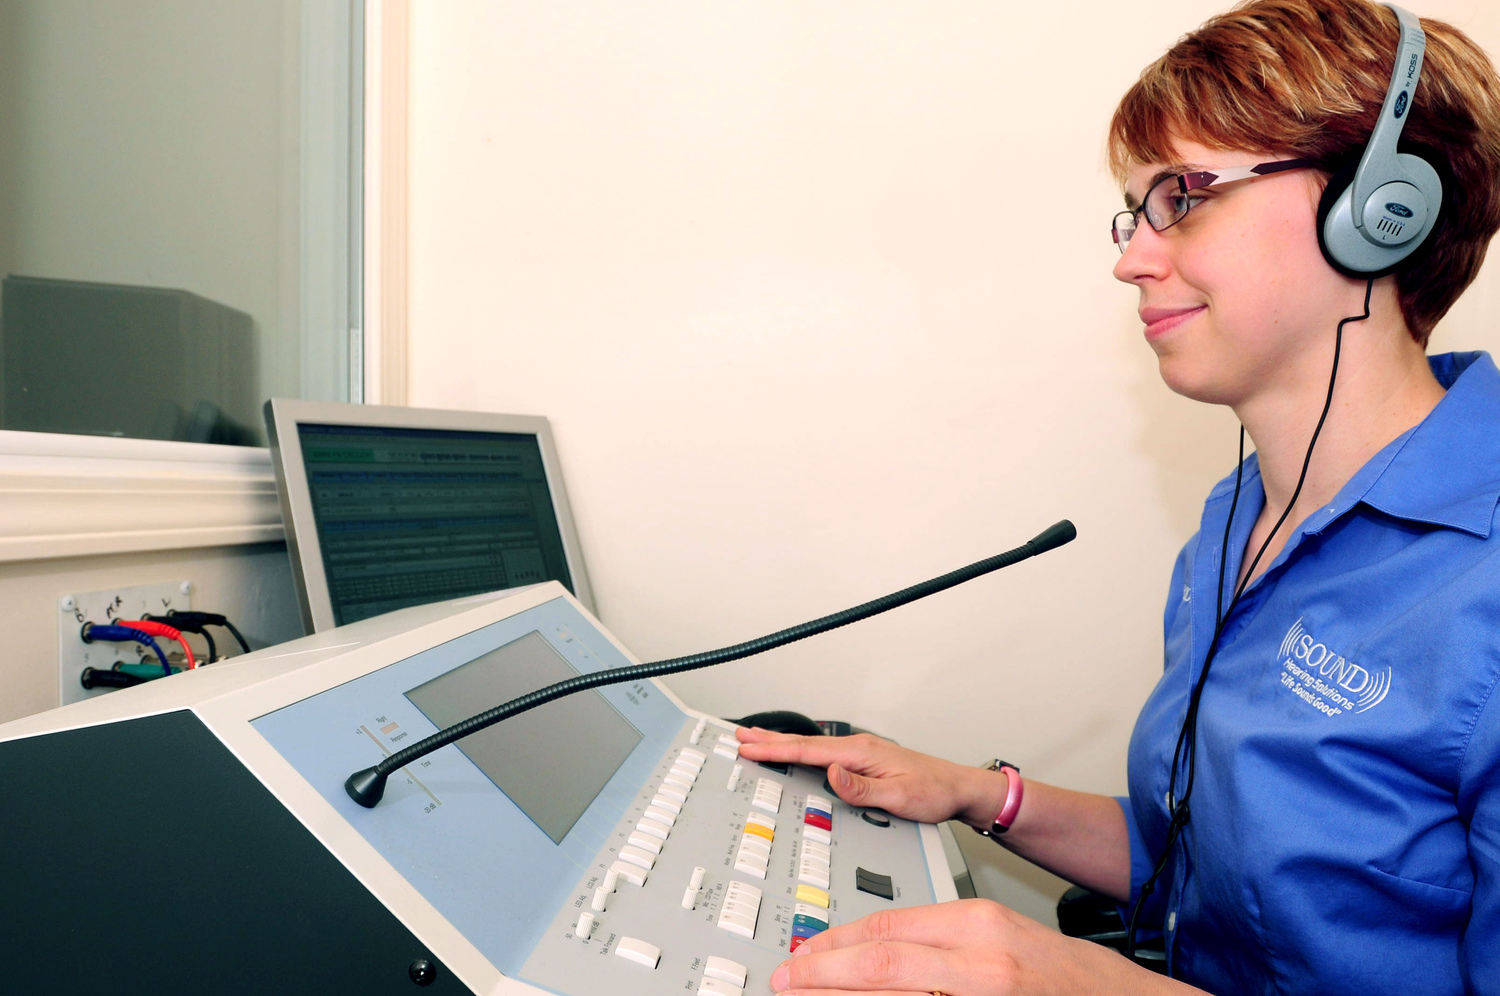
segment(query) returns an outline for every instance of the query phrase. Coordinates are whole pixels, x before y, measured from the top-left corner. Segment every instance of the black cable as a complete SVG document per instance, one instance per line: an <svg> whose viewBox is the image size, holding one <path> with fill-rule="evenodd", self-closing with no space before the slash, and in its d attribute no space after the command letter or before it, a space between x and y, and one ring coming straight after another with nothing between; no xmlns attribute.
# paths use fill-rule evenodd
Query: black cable
<svg viewBox="0 0 1500 996"><path fill-rule="evenodd" d="M1236 588L1228 608L1219 614L1202 670L1193 688L1173 759L1168 795L1171 816L1165 848L1152 873L1143 885L1132 911L1126 939L1126 956L1134 958L1139 921L1146 902L1152 894L1173 853L1174 848L1190 818L1189 802L1196 776L1196 729L1201 697L1227 621L1255 574L1255 570L1264 554L1295 506L1305 482L1313 452L1331 407L1341 353L1344 328L1348 323L1369 319L1374 278L1368 278L1363 314L1343 318L1337 326L1334 356L1324 405L1308 446L1294 492ZM1222 593L1227 565L1227 551L1234 510L1238 502L1242 470L1237 473L1235 494L1225 529L1219 573L1219 605L1222 606ZM1186 784L1180 799L1175 793L1179 768L1186 767ZM1243 465L1244 425L1241 429L1241 469Z"/></svg>
<svg viewBox="0 0 1500 996"><path fill-rule="evenodd" d="M228 620L224 619L221 625L233 635L241 647L243 652L247 654L251 652L249 644L237 628Z"/></svg>
<svg viewBox="0 0 1500 996"><path fill-rule="evenodd" d="M233 635L245 653L251 652L248 643L236 627L223 614L171 609L164 620L180 629L188 628L184 623L199 629L188 629L194 632L202 632L201 627L211 625L223 627Z"/></svg>
<svg viewBox="0 0 1500 996"><path fill-rule="evenodd" d="M453 725L381 760L376 766L352 774L344 785L352 799L369 809L380 801L389 774L433 751L505 719L567 695L600 686L679 673L747 657L868 618L1042 553L1071 541L1077 534L1072 522L1062 520L1020 547L866 603L746 642L700 654L579 675L532 692Z"/></svg>

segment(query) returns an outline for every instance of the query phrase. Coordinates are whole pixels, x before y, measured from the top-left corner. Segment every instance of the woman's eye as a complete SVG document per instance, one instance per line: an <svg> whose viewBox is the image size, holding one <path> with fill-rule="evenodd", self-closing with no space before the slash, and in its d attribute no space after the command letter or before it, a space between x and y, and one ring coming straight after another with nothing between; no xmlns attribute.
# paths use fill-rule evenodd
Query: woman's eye
<svg viewBox="0 0 1500 996"><path fill-rule="evenodd" d="M1208 196L1195 193L1173 195L1170 203L1173 213L1179 216L1184 215L1192 208L1210 199Z"/></svg>

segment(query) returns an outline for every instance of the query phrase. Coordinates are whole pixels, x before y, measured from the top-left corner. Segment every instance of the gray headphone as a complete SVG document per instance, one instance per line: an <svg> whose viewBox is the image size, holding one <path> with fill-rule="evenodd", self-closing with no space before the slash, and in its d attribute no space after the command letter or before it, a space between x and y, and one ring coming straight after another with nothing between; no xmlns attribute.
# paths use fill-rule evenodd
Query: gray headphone
<svg viewBox="0 0 1500 996"><path fill-rule="evenodd" d="M1395 151L1419 79L1426 46L1425 34L1417 17L1391 3L1385 3L1398 17L1400 35L1391 80L1377 122L1360 160L1334 176L1325 189L1318 209L1318 235L1323 254L1334 268L1347 275L1361 278L1382 276L1393 271L1425 241L1436 224L1442 201L1442 183L1435 169L1421 157Z"/></svg>

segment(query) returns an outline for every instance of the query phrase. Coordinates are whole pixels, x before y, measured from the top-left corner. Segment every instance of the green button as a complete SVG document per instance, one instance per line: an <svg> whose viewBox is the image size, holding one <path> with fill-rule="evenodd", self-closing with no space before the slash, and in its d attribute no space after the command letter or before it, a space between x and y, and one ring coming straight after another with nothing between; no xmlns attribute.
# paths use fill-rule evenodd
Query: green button
<svg viewBox="0 0 1500 996"><path fill-rule="evenodd" d="M828 929L828 922L803 914L794 915L793 923L793 927L804 926L813 928L820 932Z"/></svg>

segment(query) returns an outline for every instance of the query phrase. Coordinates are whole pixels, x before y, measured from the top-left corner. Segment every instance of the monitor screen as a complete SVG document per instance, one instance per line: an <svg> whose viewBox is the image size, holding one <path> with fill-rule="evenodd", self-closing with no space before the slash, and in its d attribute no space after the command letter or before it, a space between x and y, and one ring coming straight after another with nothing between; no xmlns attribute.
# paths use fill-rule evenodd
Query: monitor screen
<svg viewBox="0 0 1500 996"><path fill-rule="evenodd" d="M544 704L456 741L458 747L553 843L560 843L637 745L643 736L598 690L590 690ZM405 692L406 697L440 730L475 715L478 711L579 674L538 632L532 632Z"/></svg>
<svg viewBox="0 0 1500 996"><path fill-rule="evenodd" d="M551 580L574 589L538 437L534 434L300 422L296 426L314 522L335 623L341 625L404 607Z"/></svg>

